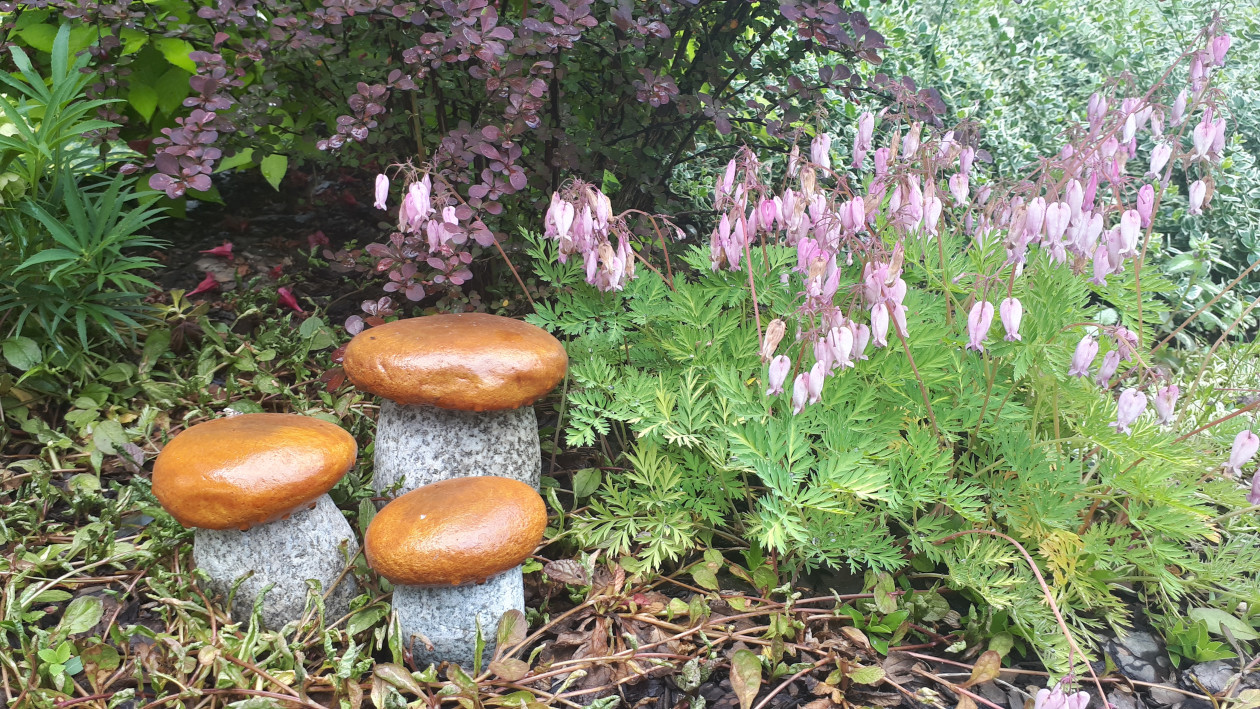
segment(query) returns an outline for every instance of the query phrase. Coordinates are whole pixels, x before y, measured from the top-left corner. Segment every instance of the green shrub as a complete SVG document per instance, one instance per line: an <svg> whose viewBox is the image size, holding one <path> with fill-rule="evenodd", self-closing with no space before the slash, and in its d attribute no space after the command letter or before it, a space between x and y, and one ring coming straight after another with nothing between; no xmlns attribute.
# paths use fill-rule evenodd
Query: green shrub
<svg viewBox="0 0 1260 709"><path fill-rule="evenodd" d="M21 47L9 48L19 73L0 75L7 94L0 94L0 339L6 361L27 377L69 369L76 377L100 368L106 359L91 351L104 340L120 344L132 340L132 332L150 312L141 300L153 285L140 274L156 263L151 257L136 254L137 250L159 248L161 244L141 232L157 218L152 193L135 191L134 179L120 171L120 156L93 148L87 137L90 132L108 129L113 125L88 116L107 101L85 99L84 92L92 76L81 71L88 64L86 55L72 61L68 47L69 28L65 25L56 36L49 79L39 76Z"/></svg>

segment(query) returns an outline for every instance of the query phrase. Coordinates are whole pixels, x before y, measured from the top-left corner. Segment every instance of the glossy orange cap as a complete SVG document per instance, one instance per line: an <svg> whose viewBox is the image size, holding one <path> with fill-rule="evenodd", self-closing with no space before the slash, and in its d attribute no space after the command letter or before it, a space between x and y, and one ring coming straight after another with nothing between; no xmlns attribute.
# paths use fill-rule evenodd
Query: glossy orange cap
<svg viewBox="0 0 1260 709"><path fill-rule="evenodd" d="M516 480L492 476L475 476L450 479L420 487L391 501L373 518L365 535L364 548L369 565L394 584L420 586L458 585L483 582L489 577L520 565L533 551L542 539L547 520L545 503L530 485Z"/></svg>
<svg viewBox="0 0 1260 709"><path fill-rule="evenodd" d="M564 378L568 361L563 345L546 331L522 321L488 314L468 313L436 315L400 320L365 330L353 338L345 350L343 365L346 375L357 387L401 404L425 404L447 409L474 411L505 410L527 406L548 393Z"/></svg>
<svg viewBox="0 0 1260 709"><path fill-rule="evenodd" d="M300 508L309 505L335 485L354 463L358 447L353 437L339 426L324 420L292 414L263 413L238 415L195 424L172 439L155 459L151 489L166 510L184 526L211 529L243 529L280 519Z"/></svg>

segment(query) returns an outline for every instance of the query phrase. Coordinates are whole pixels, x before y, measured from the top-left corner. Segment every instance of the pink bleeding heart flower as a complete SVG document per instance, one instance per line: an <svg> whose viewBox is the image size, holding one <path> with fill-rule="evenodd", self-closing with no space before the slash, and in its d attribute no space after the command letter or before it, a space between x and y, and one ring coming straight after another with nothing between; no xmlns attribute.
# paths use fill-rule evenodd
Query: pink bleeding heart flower
<svg viewBox="0 0 1260 709"><path fill-rule="evenodd" d="M307 235L306 239L308 244L308 248L313 251L319 246L327 246L330 242L328 237L320 230L319 230Z"/></svg>
<svg viewBox="0 0 1260 709"><path fill-rule="evenodd" d="M388 197L389 187L389 178L384 174L378 174L375 179L375 194L374 207L381 210L386 209L386 202Z"/></svg>
<svg viewBox="0 0 1260 709"><path fill-rule="evenodd" d="M1103 361L1095 380L1098 385L1105 388L1109 386L1111 377L1115 374L1120 363L1120 356L1119 352L1115 350L1111 350L1104 355Z"/></svg>
<svg viewBox="0 0 1260 709"><path fill-rule="evenodd" d="M915 122L911 126L902 142L902 154L905 160L910 161L917 151L921 143L921 132L923 127L922 123Z"/></svg>
<svg viewBox="0 0 1260 709"><path fill-rule="evenodd" d="M281 287L277 289L277 300L279 305L290 309L300 314L304 313L292 291L287 287Z"/></svg>
<svg viewBox="0 0 1260 709"><path fill-rule="evenodd" d="M1203 213L1203 204L1206 197L1207 188L1206 183L1202 180L1197 180L1190 185L1188 190L1189 204L1188 214L1193 215L1198 215Z"/></svg>
<svg viewBox="0 0 1260 709"><path fill-rule="evenodd" d="M1179 93L1175 100L1170 121L1170 125L1175 127L1179 125L1184 121L1188 98L1187 90L1183 88Z"/></svg>
<svg viewBox="0 0 1260 709"><path fill-rule="evenodd" d="M884 347L888 345L887 336L889 324L889 315L887 305L882 302L875 304L871 311L871 331L873 344L877 347Z"/></svg>
<svg viewBox="0 0 1260 709"><path fill-rule="evenodd" d="M1260 447L1260 438L1250 430L1245 430L1237 434L1233 443L1230 456L1225 468L1236 475L1241 473L1242 469L1256 454ZM1260 504L1253 501L1253 504Z"/></svg>
<svg viewBox="0 0 1260 709"><path fill-rule="evenodd" d="M825 170L829 170L831 166L830 157L830 151L831 139L828 133L823 132L818 134L811 142L811 161L820 167Z"/></svg>
<svg viewBox="0 0 1260 709"><path fill-rule="evenodd" d="M1256 472L1253 476L1251 485L1251 489L1246 499L1250 505L1260 505L1260 472Z"/></svg>
<svg viewBox="0 0 1260 709"><path fill-rule="evenodd" d="M1137 210L1126 210L1121 217L1119 225L1122 248L1121 255L1128 256L1136 256L1141 233L1141 216Z"/></svg>
<svg viewBox="0 0 1260 709"><path fill-rule="evenodd" d="M830 367L823 362L816 362L811 368L808 374L806 384L806 389L808 396L808 404L812 405L820 402L826 375Z"/></svg>
<svg viewBox="0 0 1260 709"><path fill-rule="evenodd" d="M1071 220L1072 213L1071 206L1065 202L1057 202L1048 206L1045 213L1045 228L1047 237L1051 244L1061 242Z"/></svg>
<svg viewBox="0 0 1260 709"><path fill-rule="evenodd" d="M1223 34L1213 38L1208 47L1212 63L1218 66L1223 66L1225 61L1225 57L1230 48L1232 40L1228 34Z"/></svg>
<svg viewBox="0 0 1260 709"><path fill-rule="evenodd" d="M1084 189L1079 180L1073 180L1069 182L1066 194L1065 200L1069 207L1070 220L1075 221L1079 219L1083 213L1082 207L1084 202Z"/></svg>
<svg viewBox="0 0 1260 709"><path fill-rule="evenodd" d="M1136 202L1136 210L1141 220L1141 228L1147 228L1150 226L1154 206L1155 194L1154 187L1149 184L1145 184L1139 190Z"/></svg>
<svg viewBox="0 0 1260 709"><path fill-rule="evenodd" d="M984 351L983 342L986 338L994 316L994 308L991 302L983 301L977 301L973 306L969 314L967 326L969 339L967 348L980 352Z"/></svg>
<svg viewBox="0 0 1260 709"><path fill-rule="evenodd" d="M967 205L969 198L969 176L965 173L959 172L950 177L949 184L949 189L957 205Z"/></svg>
<svg viewBox="0 0 1260 709"><path fill-rule="evenodd" d="M1194 148L1191 159L1205 159L1211 151L1215 132L1215 127L1212 120L1212 111L1210 107L1204 113L1203 117L1199 124L1194 127L1192 134L1192 140Z"/></svg>
<svg viewBox="0 0 1260 709"><path fill-rule="evenodd" d="M1097 355L1099 344L1087 333L1078 344L1074 353L1069 370L1069 376L1088 377L1088 369Z"/></svg>
<svg viewBox="0 0 1260 709"><path fill-rule="evenodd" d="M1124 391L1118 399L1117 418L1111 425L1120 433L1131 434L1130 425L1134 423L1144 410L1147 404L1147 396L1133 387Z"/></svg>
<svg viewBox="0 0 1260 709"><path fill-rule="evenodd" d="M233 243L229 241L225 241L222 245L211 249L199 251L199 253L207 254L226 258L228 260L234 260L233 249Z"/></svg>
<svg viewBox="0 0 1260 709"><path fill-rule="evenodd" d="M219 289L219 284L212 274L207 271L202 281L193 289L185 293L185 297L191 297L203 293Z"/></svg>
<svg viewBox="0 0 1260 709"><path fill-rule="evenodd" d="M854 149L854 167L861 168L866 152L870 150L872 145L874 122L874 115L868 111L863 113L859 116L857 134Z"/></svg>
<svg viewBox="0 0 1260 709"><path fill-rule="evenodd" d="M808 375L802 372L795 377L793 387L793 392L791 400L792 406L792 412L794 415L802 412L806 405L809 397L808 388Z"/></svg>
<svg viewBox="0 0 1260 709"><path fill-rule="evenodd" d="M1009 297L1002 301L999 307L1000 317L1006 332L1005 340L1010 341L1018 341L1022 340L1022 336L1018 332L1023 314L1023 310L1021 302L1017 298Z"/></svg>
<svg viewBox="0 0 1260 709"><path fill-rule="evenodd" d="M783 385L791 368L791 360L785 355L777 355L772 359L768 369L768 375L767 379L768 385L766 396L778 395L784 393Z"/></svg>
<svg viewBox="0 0 1260 709"><path fill-rule="evenodd" d="M1159 425L1166 425L1171 422L1175 409L1176 403L1179 397L1180 391L1178 386L1174 384L1165 387L1159 388L1153 403L1158 419Z"/></svg>
<svg viewBox="0 0 1260 709"><path fill-rule="evenodd" d="M864 354L866 348L871 338L871 331L869 326L863 323L852 323L851 321L850 325L853 331L854 344L853 347L853 356L859 360L865 360L869 357Z"/></svg>
<svg viewBox="0 0 1260 709"><path fill-rule="evenodd" d="M1161 143L1152 148L1150 167L1146 174L1147 179L1157 179L1159 175L1170 159L1172 152L1172 146L1167 143Z"/></svg>
<svg viewBox="0 0 1260 709"><path fill-rule="evenodd" d="M1100 243L1095 249L1093 257L1093 276L1090 281L1100 287L1106 287L1106 276L1112 271L1109 254L1109 249L1105 243Z"/></svg>
<svg viewBox="0 0 1260 709"><path fill-rule="evenodd" d="M963 148L959 155L960 174L969 175L975 156L975 152L974 148L968 146Z"/></svg>
<svg viewBox="0 0 1260 709"><path fill-rule="evenodd" d="M1108 107L1106 98L1099 93L1095 93L1090 96L1087 106L1087 117L1088 121L1095 130L1099 127L1100 122L1105 115Z"/></svg>

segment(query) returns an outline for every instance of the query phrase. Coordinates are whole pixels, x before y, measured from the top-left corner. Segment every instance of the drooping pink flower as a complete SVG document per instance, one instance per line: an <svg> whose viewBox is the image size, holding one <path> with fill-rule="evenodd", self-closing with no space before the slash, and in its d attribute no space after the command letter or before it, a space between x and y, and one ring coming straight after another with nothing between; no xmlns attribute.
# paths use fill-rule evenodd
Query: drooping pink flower
<svg viewBox="0 0 1260 709"><path fill-rule="evenodd" d="M386 209L386 202L388 197L389 187L389 178L384 174L378 174L375 179L375 195L374 207L381 210Z"/></svg>
<svg viewBox="0 0 1260 709"><path fill-rule="evenodd" d="M1154 187L1150 184L1145 184L1139 190L1136 201L1136 209L1141 221L1141 227L1145 229L1150 226L1154 206L1155 194Z"/></svg>
<svg viewBox="0 0 1260 709"><path fill-rule="evenodd" d="M230 261L234 259L233 250L233 243L229 241L225 241L222 245L207 250L203 250L198 253L202 253L225 258Z"/></svg>
<svg viewBox="0 0 1260 709"><path fill-rule="evenodd" d="M1198 215L1203 213L1203 205L1206 195L1207 187L1203 180L1197 180L1190 185L1188 190L1189 204L1188 214L1193 215Z"/></svg>
<svg viewBox="0 0 1260 709"><path fill-rule="evenodd" d="M1117 370L1120 363L1120 357L1119 352L1115 350L1111 350L1105 354L1095 381L1099 386L1105 388L1109 386L1110 380Z"/></svg>
<svg viewBox="0 0 1260 709"><path fill-rule="evenodd" d="M1109 255L1109 250L1106 244L1100 243L1095 249L1093 257L1093 277L1089 280L1096 285L1102 287L1106 287L1106 276L1112 272Z"/></svg>
<svg viewBox="0 0 1260 709"><path fill-rule="evenodd" d="M883 302L879 302L871 309L871 332L873 344L877 347L884 347L888 345L887 336L889 324L889 315L887 305Z"/></svg>
<svg viewBox="0 0 1260 709"><path fill-rule="evenodd" d="M822 131L811 141L811 161L820 167L825 170L829 170L831 166L830 157L830 151L831 139L828 133Z"/></svg>
<svg viewBox="0 0 1260 709"><path fill-rule="evenodd" d="M207 271L202 281L193 289L185 293L185 297L189 298L196 295L218 289L219 285L217 281L211 273Z"/></svg>
<svg viewBox="0 0 1260 709"><path fill-rule="evenodd" d="M1250 505L1260 505L1260 471L1259 471L1253 475L1251 489L1246 499Z"/></svg>
<svg viewBox="0 0 1260 709"><path fill-rule="evenodd" d="M957 205L967 205L969 198L969 178L966 173L960 172L950 177L949 184L949 189Z"/></svg>
<svg viewBox="0 0 1260 709"><path fill-rule="evenodd" d="M1018 331L1022 320L1023 310L1022 305L1018 298L1008 297L1002 301L999 307L1000 318L1007 333L1005 337L1005 341L1019 341L1023 338Z"/></svg>
<svg viewBox="0 0 1260 709"><path fill-rule="evenodd" d="M1088 121L1095 130L1099 129L1102 119L1106 114L1108 106L1106 98L1099 93L1095 93L1090 96L1087 106L1087 117Z"/></svg>
<svg viewBox="0 0 1260 709"><path fill-rule="evenodd" d="M854 339L852 330L846 326L837 326L831 328L826 337L826 343L831 353L831 357L834 363L841 368L848 368L853 366L852 355Z"/></svg>
<svg viewBox="0 0 1260 709"><path fill-rule="evenodd" d="M1141 415L1147 404L1147 397L1141 392L1134 388L1128 388L1119 396L1117 404L1117 419L1111 425L1120 433L1131 434L1130 426Z"/></svg>
<svg viewBox="0 0 1260 709"><path fill-rule="evenodd" d="M1034 697L1034 709L1086 709L1090 698L1088 692L1078 692L1068 696L1062 689L1063 683L1062 681L1055 685L1053 689L1044 688L1039 690Z"/></svg>
<svg viewBox="0 0 1260 709"><path fill-rule="evenodd" d="M295 296L288 287L279 287L277 290L277 300L279 305L290 309L300 314L304 312L301 308Z"/></svg>
<svg viewBox="0 0 1260 709"><path fill-rule="evenodd" d="M961 174L965 175L969 175L971 167L973 163L975 155L975 150L970 145L961 150L959 157L959 169Z"/></svg>
<svg viewBox="0 0 1260 709"><path fill-rule="evenodd" d="M1152 149L1150 167L1146 174L1147 179L1158 179L1161 172L1170 158L1172 153L1172 146L1167 143L1159 143Z"/></svg>
<svg viewBox="0 0 1260 709"><path fill-rule="evenodd" d="M1029 202L1026 208L1026 214L1024 226L1024 230L1026 234L1030 235L1034 238L1041 233L1043 227L1047 205L1046 201L1043 197L1039 196Z"/></svg>
<svg viewBox="0 0 1260 709"><path fill-rule="evenodd" d="M913 158L921 143L921 132L923 127L922 123L916 122L911 125L902 143L902 154L905 160L909 161Z"/></svg>
<svg viewBox="0 0 1260 709"><path fill-rule="evenodd" d="M1250 430L1243 430L1235 437L1226 469L1236 475L1241 474L1242 469L1256 454L1260 447L1260 438Z"/></svg>
<svg viewBox="0 0 1260 709"><path fill-rule="evenodd" d="M803 372L797 375L794 380L792 397L791 401L792 405L792 411L794 415L802 412L806 405L809 397L808 386L808 375Z"/></svg>
<svg viewBox="0 0 1260 709"><path fill-rule="evenodd" d="M1223 34L1213 38L1209 44L1208 49L1212 63L1217 66L1223 66L1225 61L1225 57L1230 48L1232 40L1228 34Z"/></svg>
<svg viewBox="0 0 1260 709"><path fill-rule="evenodd" d="M306 239L308 244L308 248L313 251L319 246L326 246L330 244L329 238L320 230L319 230L307 235Z"/></svg>
<svg viewBox="0 0 1260 709"><path fill-rule="evenodd" d="M869 326L863 323L850 322L853 333L854 342L853 349L853 356L859 360L865 360L869 357L864 353L871 338L871 331Z"/></svg>
<svg viewBox="0 0 1260 709"><path fill-rule="evenodd" d="M791 360L785 355L777 355L771 361L768 370L768 376L767 378L768 388L766 392L766 396L778 395L784 393L783 386L790 371L791 367Z"/></svg>
<svg viewBox="0 0 1260 709"><path fill-rule="evenodd" d="M1116 343L1116 349L1122 361L1128 361L1132 360L1139 344L1137 334L1127 328L1122 326L1118 326L1111 332Z"/></svg>
<svg viewBox="0 0 1260 709"><path fill-rule="evenodd" d="M806 388L808 396L808 404L815 404L820 402L827 372L829 368L822 362L816 362L809 371L806 383Z"/></svg>
<svg viewBox="0 0 1260 709"><path fill-rule="evenodd" d="M1204 113L1202 120L1195 127L1192 132L1193 151L1192 158L1197 160L1206 158L1211 151L1215 132L1215 127L1212 120L1212 111L1210 107Z"/></svg>
<svg viewBox="0 0 1260 709"><path fill-rule="evenodd" d="M1072 210L1070 204L1063 202L1057 202L1049 205L1046 209L1044 222L1046 235L1051 245L1060 242L1065 234L1072 217Z"/></svg>
<svg viewBox="0 0 1260 709"><path fill-rule="evenodd" d="M1153 403L1158 419L1159 425L1165 425L1171 422L1180 392L1178 385L1173 384L1158 389Z"/></svg>
<svg viewBox="0 0 1260 709"><path fill-rule="evenodd" d="M984 352L983 342L987 337L994 315L993 305L989 301L980 300L974 304L969 314L967 325L969 340L967 349Z"/></svg>
<svg viewBox="0 0 1260 709"><path fill-rule="evenodd" d="M1085 377L1089 374L1088 369L1096 356L1099 348L1098 343L1087 333L1078 344L1074 353L1069 370L1069 376Z"/></svg>
<svg viewBox="0 0 1260 709"><path fill-rule="evenodd" d="M1122 256L1131 257L1137 255L1137 248L1141 235L1141 217L1138 211L1130 209L1125 211L1121 216L1119 224L1119 231L1123 247L1121 252Z"/></svg>

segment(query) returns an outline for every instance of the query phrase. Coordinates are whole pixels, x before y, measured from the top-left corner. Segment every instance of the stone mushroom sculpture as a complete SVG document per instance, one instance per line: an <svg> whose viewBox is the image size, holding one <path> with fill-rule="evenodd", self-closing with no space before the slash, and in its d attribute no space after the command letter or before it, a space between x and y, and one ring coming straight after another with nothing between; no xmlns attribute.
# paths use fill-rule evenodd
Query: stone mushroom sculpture
<svg viewBox="0 0 1260 709"><path fill-rule="evenodd" d="M369 565L394 584L393 603L404 641L410 645L417 666L448 661L470 667L474 661L478 623L489 654L493 652L498 621L509 610L525 611L521 564L541 542L547 519L546 506L537 492L521 481L493 476L472 476L436 482L406 493L387 504L373 519L365 535L364 548ZM431 652L420 636L432 643Z"/></svg>
<svg viewBox="0 0 1260 709"><path fill-rule="evenodd" d="M226 598L237 579L252 572L238 587L230 608L236 620L248 619L258 594L270 584L262 609L262 623L275 630L303 616L308 590L306 579L317 579L325 593L332 589L325 602L327 618L343 616L358 589L351 575L343 573L347 556L357 553L358 547L353 530L327 493L353 465L358 448L352 435L328 421L291 414L260 413L231 416L194 425L170 440L154 462L152 491L167 511L184 526L195 528L193 562L211 578L210 590Z"/></svg>
<svg viewBox="0 0 1260 709"><path fill-rule="evenodd" d="M563 345L546 331L518 320L483 313L435 315L401 320L362 331L347 345L342 362L346 375L357 387L382 397L375 444L373 488L382 493L401 480L400 494L439 480L465 476L493 475L520 480L537 489L542 466L536 419L530 404L550 392L564 378L568 361Z"/></svg>

